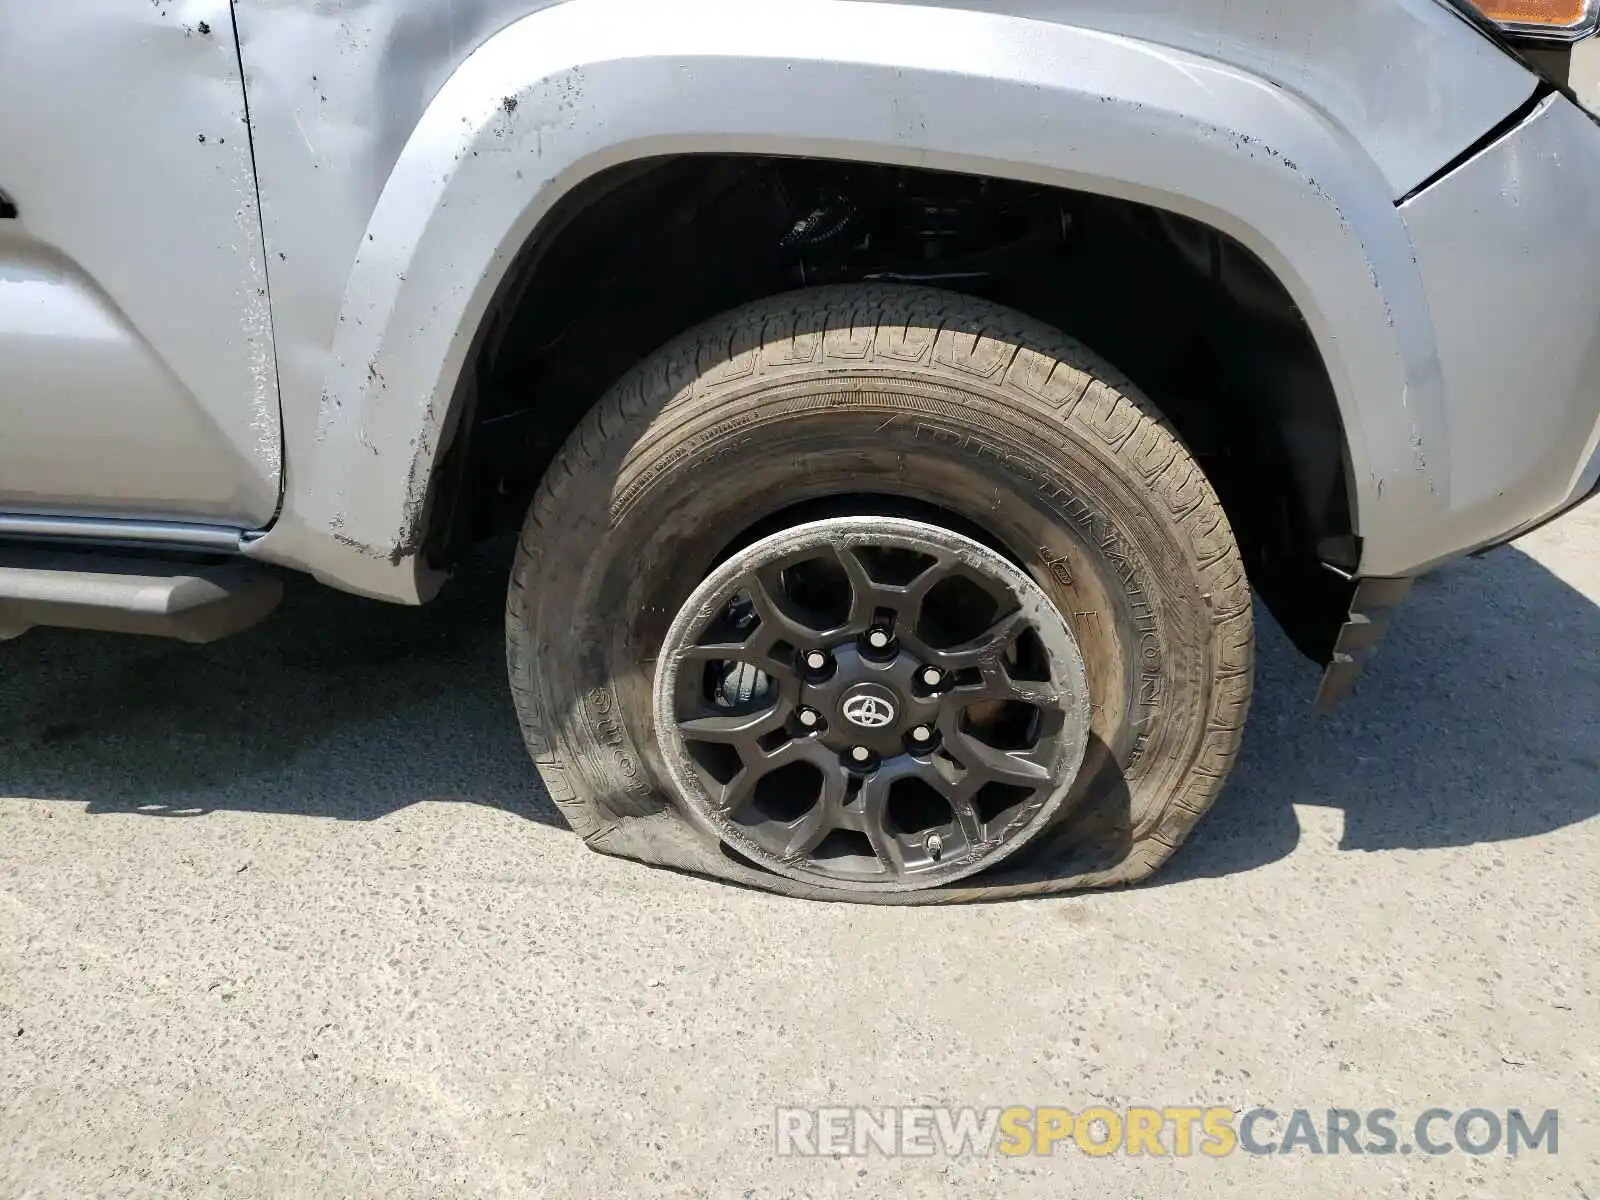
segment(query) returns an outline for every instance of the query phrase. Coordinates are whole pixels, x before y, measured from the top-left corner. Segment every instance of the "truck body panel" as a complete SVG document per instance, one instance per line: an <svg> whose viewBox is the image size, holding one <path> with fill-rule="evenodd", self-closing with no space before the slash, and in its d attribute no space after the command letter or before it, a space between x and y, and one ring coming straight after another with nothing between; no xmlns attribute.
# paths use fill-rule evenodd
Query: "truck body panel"
<svg viewBox="0 0 1600 1200"><path fill-rule="evenodd" d="M190 0L168 4L73 0L46 6L12 5L0 13L0 189L16 209L0 230L0 513L186 520L252 529L269 523L279 505L282 443L269 294L243 89L227 0Z"/></svg>

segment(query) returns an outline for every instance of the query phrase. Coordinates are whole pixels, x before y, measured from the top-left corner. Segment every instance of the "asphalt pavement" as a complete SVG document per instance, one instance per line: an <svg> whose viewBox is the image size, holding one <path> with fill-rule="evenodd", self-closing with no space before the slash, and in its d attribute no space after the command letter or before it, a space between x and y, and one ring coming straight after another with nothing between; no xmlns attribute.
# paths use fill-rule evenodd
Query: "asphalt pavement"
<svg viewBox="0 0 1600 1200"><path fill-rule="evenodd" d="M1138 890L958 909L869 908L788 901L590 854L561 825L522 753L504 683L500 625L505 556L486 553L429 610L394 609L298 583L269 624L212 647L46 630L0 646L0 826L0 1196L255 1196L1176 1197L1512 1197L1600 1200L1600 820L1600 503L1514 545L1420 584L1356 696L1329 719L1309 714L1317 674L1264 618L1258 695L1240 766L1217 807L1160 879ZM1559 1112L1559 1143L1520 1154L1187 1154L1089 1156L1069 1142L1052 1155L778 1155L777 1109L823 1105L1231 1109L1396 1111L1401 1128L1426 1109Z"/></svg>

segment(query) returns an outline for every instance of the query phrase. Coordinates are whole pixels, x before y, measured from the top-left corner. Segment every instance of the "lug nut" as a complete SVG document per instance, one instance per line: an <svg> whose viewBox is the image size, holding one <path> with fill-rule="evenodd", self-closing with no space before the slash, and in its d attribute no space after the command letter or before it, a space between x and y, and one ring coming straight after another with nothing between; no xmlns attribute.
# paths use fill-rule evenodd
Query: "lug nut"
<svg viewBox="0 0 1600 1200"><path fill-rule="evenodd" d="M892 636L888 630L881 628L873 628L866 635L867 642L870 647L877 650L883 650L888 648L892 642Z"/></svg>
<svg viewBox="0 0 1600 1200"><path fill-rule="evenodd" d="M927 687L936 688L944 682L944 674L940 669L931 666L924 669L921 674L921 680Z"/></svg>
<svg viewBox="0 0 1600 1200"><path fill-rule="evenodd" d="M852 748L849 752L851 759L857 763L863 764L869 762L873 754L870 749L864 746L857 746Z"/></svg>
<svg viewBox="0 0 1600 1200"><path fill-rule="evenodd" d="M813 671L823 671L829 663L828 655L822 650L812 650L805 655L804 661L807 668Z"/></svg>
<svg viewBox="0 0 1600 1200"><path fill-rule="evenodd" d="M921 725L914 728L910 731L910 737L914 742L921 743L925 743L932 740L933 735L933 731L931 727L925 725Z"/></svg>
<svg viewBox="0 0 1600 1200"><path fill-rule="evenodd" d="M798 710L797 716L801 725L807 728L815 728L820 724L821 718L817 711L808 707L804 707Z"/></svg>

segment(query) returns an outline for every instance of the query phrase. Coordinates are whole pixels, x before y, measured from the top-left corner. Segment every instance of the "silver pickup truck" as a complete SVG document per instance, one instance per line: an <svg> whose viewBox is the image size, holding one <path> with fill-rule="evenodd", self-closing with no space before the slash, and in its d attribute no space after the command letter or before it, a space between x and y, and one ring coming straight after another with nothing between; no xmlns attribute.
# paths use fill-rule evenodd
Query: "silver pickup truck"
<svg viewBox="0 0 1600 1200"><path fill-rule="evenodd" d="M0 9L0 638L47 624L209 641L267 617L288 570L398 605L427 603L469 548L520 528L505 613L511 690L533 762L576 833L600 850L797 895L889 902L943 901L1133 882L1164 863L1216 797L1236 755L1252 690L1254 596L1326 672L1319 704L1345 693L1414 578L1441 562L1503 542L1578 503L1600 479L1600 130L1568 76L1600 16L1598 0L148 0L58 0Z"/></svg>

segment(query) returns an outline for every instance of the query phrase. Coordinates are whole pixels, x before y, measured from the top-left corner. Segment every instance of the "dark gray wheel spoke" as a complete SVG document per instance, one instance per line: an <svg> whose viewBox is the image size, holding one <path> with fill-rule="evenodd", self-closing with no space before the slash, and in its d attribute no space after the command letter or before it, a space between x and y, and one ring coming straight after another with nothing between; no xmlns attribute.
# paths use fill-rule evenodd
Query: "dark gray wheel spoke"
<svg viewBox="0 0 1600 1200"><path fill-rule="evenodd" d="M1058 705L1062 698L1061 691L1049 682L1013 679L1000 661L991 661L980 667L981 677L979 682L959 685L954 691L964 705L987 700L1013 700L1043 709L1052 708Z"/></svg>
<svg viewBox="0 0 1600 1200"><path fill-rule="evenodd" d="M729 846L776 872L831 886L871 889L926 886L971 874L1026 843L1053 814L1081 760L1088 722L1084 663L1069 629L1026 573L977 542L928 525L892 518L838 518L775 534L731 556L684 605L660 656L677 667L657 678L656 705L664 755L690 811Z"/></svg>
<svg viewBox="0 0 1600 1200"><path fill-rule="evenodd" d="M945 793L951 805L958 829L967 845L976 846L985 840L984 822L976 806L974 798L983 781L969 774L956 786L947 786Z"/></svg>
<svg viewBox="0 0 1600 1200"><path fill-rule="evenodd" d="M764 748L758 744L753 746L750 754L746 761L762 774L797 761L809 761L821 768L835 765L831 757L818 761L815 743L805 739L792 738L773 748Z"/></svg>
<svg viewBox="0 0 1600 1200"><path fill-rule="evenodd" d="M822 631L809 628L784 610L779 599L781 584L776 567L747 575L743 581L748 596L760 619L760 624L750 643L763 652L768 651L779 641L786 641L798 647L814 640Z"/></svg>
<svg viewBox="0 0 1600 1200"><path fill-rule="evenodd" d="M681 661L693 663L724 662L729 663L746 663L780 680L794 680L798 676L791 656L774 657L772 651L777 643L788 639L785 632L764 621L746 640L739 642L720 641L684 646L679 653Z"/></svg>
<svg viewBox="0 0 1600 1200"><path fill-rule="evenodd" d="M782 839L779 854L785 859L803 861L811 855L835 825L827 805L820 801L814 808L787 827L787 836Z"/></svg>
<svg viewBox="0 0 1600 1200"><path fill-rule="evenodd" d="M781 726L784 718L778 707L757 713L708 715L680 721L679 727L685 736L692 740L709 741L736 744L752 736L759 736Z"/></svg>
<svg viewBox="0 0 1600 1200"><path fill-rule="evenodd" d="M750 639L738 642L724 641L686 646L680 652L681 659L697 661L748 661L758 656L754 646L756 640L753 634Z"/></svg>
<svg viewBox="0 0 1600 1200"><path fill-rule="evenodd" d="M856 818L857 828L867 836L877 857L890 872L902 873L906 866L904 848L887 827L887 806L892 779L889 773L880 773L864 781L858 802L859 814Z"/></svg>
<svg viewBox="0 0 1600 1200"><path fill-rule="evenodd" d="M772 815L752 820L750 809L762 781L781 768L802 761L818 765L832 765L827 758L818 754L814 743L792 740L771 751L756 749L744 768L717 796L723 811L743 813L750 826L759 830L785 859L801 858L810 854L829 832L837 826L839 808L845 786L839 772L821 771L815 801L800 815L785 819Z"/></svg>
<svg viewBox="0 0 1600 1200"><path fill-rule="evenodd" d="M1004 676L1002 681L997 685L1000 692L999 698L1013 699L1041 709L1055 708L1061 701L1061 692L1049 683L1012 679L1008 676Z"/></svg>
<svg viewBox="0 0 1600 1200"><path fill-rule="evenodd" d="M851 591L850 608L848 627L852 632L859 632L867 628L880 601L879 584L873 580L852 547L845 547L836 551L836 556L848 579Z"/></svg>
<svg viewBox="0 0 1600 1200"><path fill-rule="evenodd" d="M1037 789L1051 780L1051 769L1027 752L1000 750L957 728L946 732L946 739L951 753L966 766L969 772L983 781Z"/></svg>
<svg viewBox="0 0 1600 1200"><path fill-rule="evenodd" d="M1014 609L997 619L978 637L954 647L930 650L930 655L936 664L948 670L960 670L998 663L1009 645L1030 624L1020 609Z"/></svg>
<svg viewBox="0 0 1600 1200"><path fill-rule="evenodd" d="M866 630L876 609L892 610L906 629L915 627L923 599L941 576L943 561L935 560L911 581L901 584L889 583L873 578L860 558L855 547L844 547L837 550L837 556L850 582L852 593L852 603L849 627L852 631Z"/></svg>
<svg viewBox="0 0 1600 1200"><path fill-rule="evenodd" d="M748 797L748 790L753 781L752 774L748 768L743 768L730 780L723 785L712 781L705 781L708 795L715 810L724 814L740 807Z"/></svg>
<svg viewBox="0 0 1600 1200"><path fill-rule="evenodd" d="M965 845L976 845L983 840L983 823L974 802L974 797L983 780L975 777L970 771L953 781L942 775L929 759L913 759L907 773L918 777L943 796L950 805L956 826Z"/></svg>
<svg viewBox="0 0 1600 1200"><path fill-rule="evenodd" d="M765 771L758 769L753 769L747 765L731 780L721 788L717 796L717 801L722 810L730 812L743 809L751 799L756 785Z"/></svg>
<svg viewBox="0 0 1600 1200"><path fill-rule="evenodd" d="M817 803L812 809L790 824L787 839L783 842L782 857L793 860L802 860L809 856L830 832L839 827L840 812L845 792L843 777L837 772L824 774L822 791Z"/></svg>

